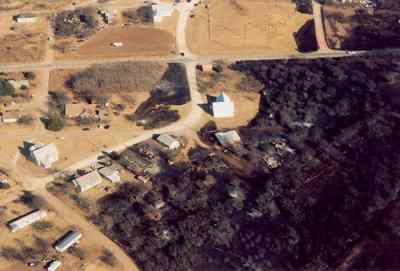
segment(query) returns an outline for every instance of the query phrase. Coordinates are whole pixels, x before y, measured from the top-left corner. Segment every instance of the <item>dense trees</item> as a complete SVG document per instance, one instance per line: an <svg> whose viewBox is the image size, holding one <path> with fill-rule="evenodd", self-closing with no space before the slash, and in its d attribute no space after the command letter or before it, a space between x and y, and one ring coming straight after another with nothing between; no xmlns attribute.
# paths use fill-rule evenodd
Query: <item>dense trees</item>
<svg viewBox="0 0 400 271"><path fill-rule="evenodd" d="M235 64L234 68L247 73L264 83L260 112L248 126L239 128L244 145L251 154L254 150L269 153L269 138L284 137L295 150L294 154L279 167L252 177L238 176L221 155L199 147L188 152L190 161L177 162L152 179L152 189L125 184L119 190L99 202L104 229L131 254L144 270L321 270L333 269L340 265L355 246L379 230L388 232L388 228L376 222L388 217L387 210L399 198L400 184L400 165L399 118L394 115L398 109L387 97L385 90L398 85L399 69L397 57L376 57L306 60L243 62ZM353 267L378 269L391 267L387 260L383 267L380 262L368 261L361 264L355 259ZM391 234L398 233L396 215L387 219ZM164 201L165 207L156 207L159 200Z"/></svg>

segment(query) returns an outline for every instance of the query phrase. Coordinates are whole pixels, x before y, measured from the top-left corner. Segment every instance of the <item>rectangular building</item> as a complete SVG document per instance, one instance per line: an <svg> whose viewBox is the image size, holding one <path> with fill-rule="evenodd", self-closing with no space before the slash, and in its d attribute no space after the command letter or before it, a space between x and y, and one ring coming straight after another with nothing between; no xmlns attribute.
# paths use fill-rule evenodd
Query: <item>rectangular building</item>
<svg viewBox="0 0 400 271"><path fill-rule="evenodd" d="M102 182L102 178L101 177L97 171L93 171L85 175L79 177L73 180L74 185L77 187L79 192L83 192L88 190L96 186Z"/></svg>
<svg viewBox="0 0 400 271"><path fill-rule="evenodd" d="M69 231L62 237L58 240L56 242L54 248L59 252L65 252L66 250L74 245L79 242L79 241L82 237L82 234L79 232L74 230L70 230L72 231Z"/></svg>
<svg viewBox="0 0 400 271"><path fill-rule="evenodd" d="M32 224L46 217L47 215L47 211L43 210L34 210L19 217L15 219L14 219L8 223L8 227L10 228L11 232L15 232L16 231Z"/></svg>
<svg viewBox="0 0 400 271"><path fill-rule="evenodd" d="M121 181L120 175L118 170L115 169L111 167L105 167L98 170L98 171L103 177L107 179L113 183L117 183Z"/></svg>

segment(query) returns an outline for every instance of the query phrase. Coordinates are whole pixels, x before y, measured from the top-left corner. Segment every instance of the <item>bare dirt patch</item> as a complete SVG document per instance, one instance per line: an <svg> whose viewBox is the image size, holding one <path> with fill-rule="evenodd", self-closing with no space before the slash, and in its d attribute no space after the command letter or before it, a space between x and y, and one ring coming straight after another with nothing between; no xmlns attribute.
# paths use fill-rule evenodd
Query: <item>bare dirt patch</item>
<svg viewBox="0 0 400 271"><path fill-rule="evenodd" d="M296 51L297 46L293 34L300 29L311 16L299 13L295 10L295 5L285 0L276 1L270 0L266 1L252 0L220 0L216 1L209 1L208 8L205 7L204 3L198 6L194 13L194 17L190 18L188 26L187 36L189 47L194 53L206 55L211 54L224 53L231 54L240 52L243 53L258 53L272 50L280 52L291 52Z"/></svg>
<svg viewBox="0 0 400 271"><path fill-rule="evenodd" d="M77 56L85 58L100 58L123 57L136 55L141 56L164 56L169 55L174 48L174 36L164 30L148 27L113 27L104 30L95 35L86 42L74 53L70 54L70 57ZM112 42L123 42L123 47L116 47L112 46Z"/></svg>
<svg viewBox="0 0 400 271"><path fill-rule="evenodd" d="M0 21L2 28L0 31L0 62L3 63L26 62L33 62L43 60L46 52L47 26L47 19L44 17L39 18L38 22L26 24L21 23L19 24L15 22L11 16L4 16Z"/></svg>

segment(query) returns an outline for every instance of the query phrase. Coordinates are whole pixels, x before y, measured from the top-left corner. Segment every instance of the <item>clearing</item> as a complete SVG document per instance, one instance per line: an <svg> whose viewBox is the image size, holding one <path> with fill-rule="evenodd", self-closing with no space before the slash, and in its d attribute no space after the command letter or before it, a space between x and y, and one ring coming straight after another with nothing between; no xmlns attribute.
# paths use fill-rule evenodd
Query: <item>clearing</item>
<svg viewBox="0 0 400 271"><path fill-rule="evenodd" d="M244 0L219 0L217 1L209 1L207 9L204 4L199 4L197 8L189 20L187 32L187 38L189 47L192 52L200 55L219 54L231 54L238 53L255 54L267 51L282 52L296 52L297 46L293 34L301 28L312 16L299 13L295 9L295 5L285 0L274 1Z"/></svg>

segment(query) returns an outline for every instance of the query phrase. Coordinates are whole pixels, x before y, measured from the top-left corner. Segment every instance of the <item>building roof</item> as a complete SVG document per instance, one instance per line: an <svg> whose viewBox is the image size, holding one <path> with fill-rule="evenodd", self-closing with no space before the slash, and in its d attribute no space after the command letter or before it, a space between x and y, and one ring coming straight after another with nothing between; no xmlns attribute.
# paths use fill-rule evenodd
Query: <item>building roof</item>
<svg viewBox="0 0 400 271"><path fill-rule="evenodd" d="M30 85L30 81L28 80L8 80L8 84L9 82L15 89L19 89L23 86L29 87Z"/></svg>
<svg viewBox="0 0 400 271"><path fill-rule="evenodd" d="M168 147L174 147L174 145L178 145L180 144L179 141L170 135L168 134L163 134L157 137L157 141Z"/></svg>
<svg viewBox="0 0 400 271"><path fill-rule="evenodd" d="M47 267L47 271L55 271L62 265L61 261L57 260L54 260L50 262Z"/></svg>
<svg viewBox="0 0 400 271"><path fill-rule="evenodd" d="M152 7L154 14L153 20L156 22L161 22L163 17L171 16L174 10L174 8L173 4L167 3L156 3L158 4L154 4Z"/></svg>
<svg viewBox="0 0 400 271"><path fill-rule="evenodd" d="M22 215L14 219L8 223L8 225L13 233L15 230L21 229L47 216L47 212L44 210L39 210L37 209Z"/></svg>
<svg viewBox="0 0 400 271"><path fill-rule="evenodd" d="M36 18L37 16L33 14L29 13L23 13L16 16L18 18Z"/></svg>
<svg viewBox="0 0 400 271"><path fill-rule="evenodd" d="M98 172L104 177L112 182L119 182L120 180L120 178L119 171L112 167L105 167L98 170Z"/></svg>
<svg viewBox="0 0 400 271"><path fill-rule="evenodd" d="M20 116L20 112L18 111L6 111L2 113L2 118L3 122L5 120L18 120Z"/></svg>
<svg viewBox="0 0 400 271"><path fill-rule="evenodd" d="M40 143L34 145L29 148L30 153L35 162L40 166L42 166L45 168L50 168L53 163L57 161L58 161L58 157L59 157L57 148L54 143L48 144L47 145Z"/></svg>
<svg viewBox="0 0 400 271"><path fill-rule="evenodd" d="M231 99L223 92L216 98L216 101L212 103L212 108L213 116L217 118L232 117L234 116L234 105Z"/></svg>
<svg viewBox="0 0 400 271"><path fill-rule="evenodd" d="M64 252L65 251L70 247L80 240L82 238L82 234L80 232L76 231L69 231L62 237L57 241L55 245L55 249L60 252Z"/></svg>
<svg viewBox="0 0 400 271"><path fill-rule="evenodd" d="M236 143L240 143L241 141L241 139L238 133L234 130L232 130L225 132L221 132L215 133L215 135L218 141L222 146L231 145L235 144Z"/></svg>
<svg viewBox="0 0 400 271"><path fill-rule="evenodd" d="M85 175L79 177L73 180L74 184L79 188L81 192L88 190L96 186L102 182L102 178L101 177L97 171L93 171Z"/></svg>

